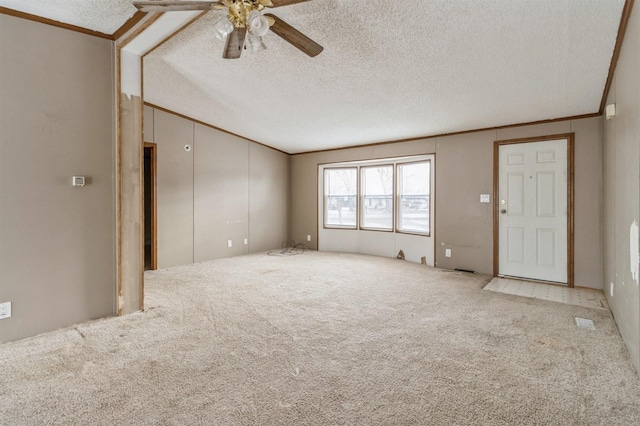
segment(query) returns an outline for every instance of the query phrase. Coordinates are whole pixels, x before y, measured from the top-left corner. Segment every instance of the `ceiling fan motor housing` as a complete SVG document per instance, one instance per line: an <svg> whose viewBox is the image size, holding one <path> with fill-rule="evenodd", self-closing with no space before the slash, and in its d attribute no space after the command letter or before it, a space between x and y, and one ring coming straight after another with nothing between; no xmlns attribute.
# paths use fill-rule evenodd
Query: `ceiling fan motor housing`
<svg viewBox="0 0 640 426"><path fill-rule="evenodd" d="M208 1L176 0L133 0L133 5L141 11L148 13L178 11L194 11L227 10L227 14L222 17L214 24L215 34L221 41L225 41L225 49L223 53L223 59L238 59L245 44L245 38L249 41L252 51L263 50L267 47L262 42L262 37L270 30L284 40L311 57L317 56L324 49L320 45L287 23L270 13L261 13L266 8L275 8L305 2L310 0L212 0Z"/></svg>

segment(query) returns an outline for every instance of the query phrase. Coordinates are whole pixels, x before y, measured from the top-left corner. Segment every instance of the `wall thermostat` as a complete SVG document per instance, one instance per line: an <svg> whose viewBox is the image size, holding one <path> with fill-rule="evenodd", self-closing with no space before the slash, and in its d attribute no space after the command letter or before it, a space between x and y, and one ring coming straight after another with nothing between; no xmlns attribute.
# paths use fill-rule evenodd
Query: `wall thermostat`
<svg viewBox="0 0 640 426"><path fill-rule="evenodd" d="M72 179L72 186L77 187L84 187L85 185L85 177L83 176L73 176Z"/></svg>

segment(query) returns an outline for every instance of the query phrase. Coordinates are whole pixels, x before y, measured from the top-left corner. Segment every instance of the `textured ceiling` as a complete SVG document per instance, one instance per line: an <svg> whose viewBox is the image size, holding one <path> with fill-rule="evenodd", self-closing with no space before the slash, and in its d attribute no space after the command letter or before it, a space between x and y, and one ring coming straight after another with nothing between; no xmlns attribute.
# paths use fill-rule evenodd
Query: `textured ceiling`
<svg viewBox="0 0 640 426"><path fill-rule="evenodd" d="M624 0L348 0L314 0L271 10L277 15L324 46L324 52L311 59L272 33L264 37L269 50L255 54L245 51L239 60L222 60L223 43L214 37L212 25L222 12L213 10L144 58L144 100L290 153L363 144L594 113L598 111L612 58ZM0 5L98 31L112 33L136 12L129 0L0 0Z"/></svg>
<svg viewBox="0 0 640 426"><path fill-rule="evenodd" d="M318 42L326 49L317 58L309 58L271 33L264 38L269 50L255 54L245 51L239 60L222 60L223 43L214 38L212 27L219 14L213 11L144 58L144 96L147 101L291 153L393 140L592 113L598 111L609 70L624 0L458 0L408 0L394 1L316 0L276 9L272 12Z"/></svg>
<svg viewBox="0 0 640 426"><path fill-rule="evenodd" d="M53 20L106 34L112 34L134 15L137 10L132 4L132 0L0 0L0 6Z"/></svg>

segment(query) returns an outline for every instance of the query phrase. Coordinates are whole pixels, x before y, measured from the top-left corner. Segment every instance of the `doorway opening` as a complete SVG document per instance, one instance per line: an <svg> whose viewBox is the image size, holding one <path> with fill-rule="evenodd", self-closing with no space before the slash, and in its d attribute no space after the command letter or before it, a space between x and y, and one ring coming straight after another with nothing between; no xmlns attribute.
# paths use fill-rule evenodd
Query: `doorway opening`
<svg viewBox="0 0 640 426"><path fill-rule="evenodd" d="M144 183L144 270L153 270L157 269L157 224L156 201L157 152L156 154L157 145L153 143L144 143L144 173L143 177Z"/></svg>
<svg viewBox="0 0 640 426"><path fill-rule="evenodd" d="M523 139L496 141L494 145L494 276L518 278L574 287L574 228L574 134L563 134Z"/></svg>

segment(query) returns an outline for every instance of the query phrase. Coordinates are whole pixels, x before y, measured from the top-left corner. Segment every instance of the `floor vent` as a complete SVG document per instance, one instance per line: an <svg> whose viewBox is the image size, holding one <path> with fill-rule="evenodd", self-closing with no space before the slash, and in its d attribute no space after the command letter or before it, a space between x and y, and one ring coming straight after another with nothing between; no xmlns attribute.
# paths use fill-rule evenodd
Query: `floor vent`
<svg viewBox="0 0 640 426"><path fill-rule="evenodd" d="M576 322L577 326L583 328L595 331L596 329L593 321L589 319L579 317L575 317Z"/></svg>

